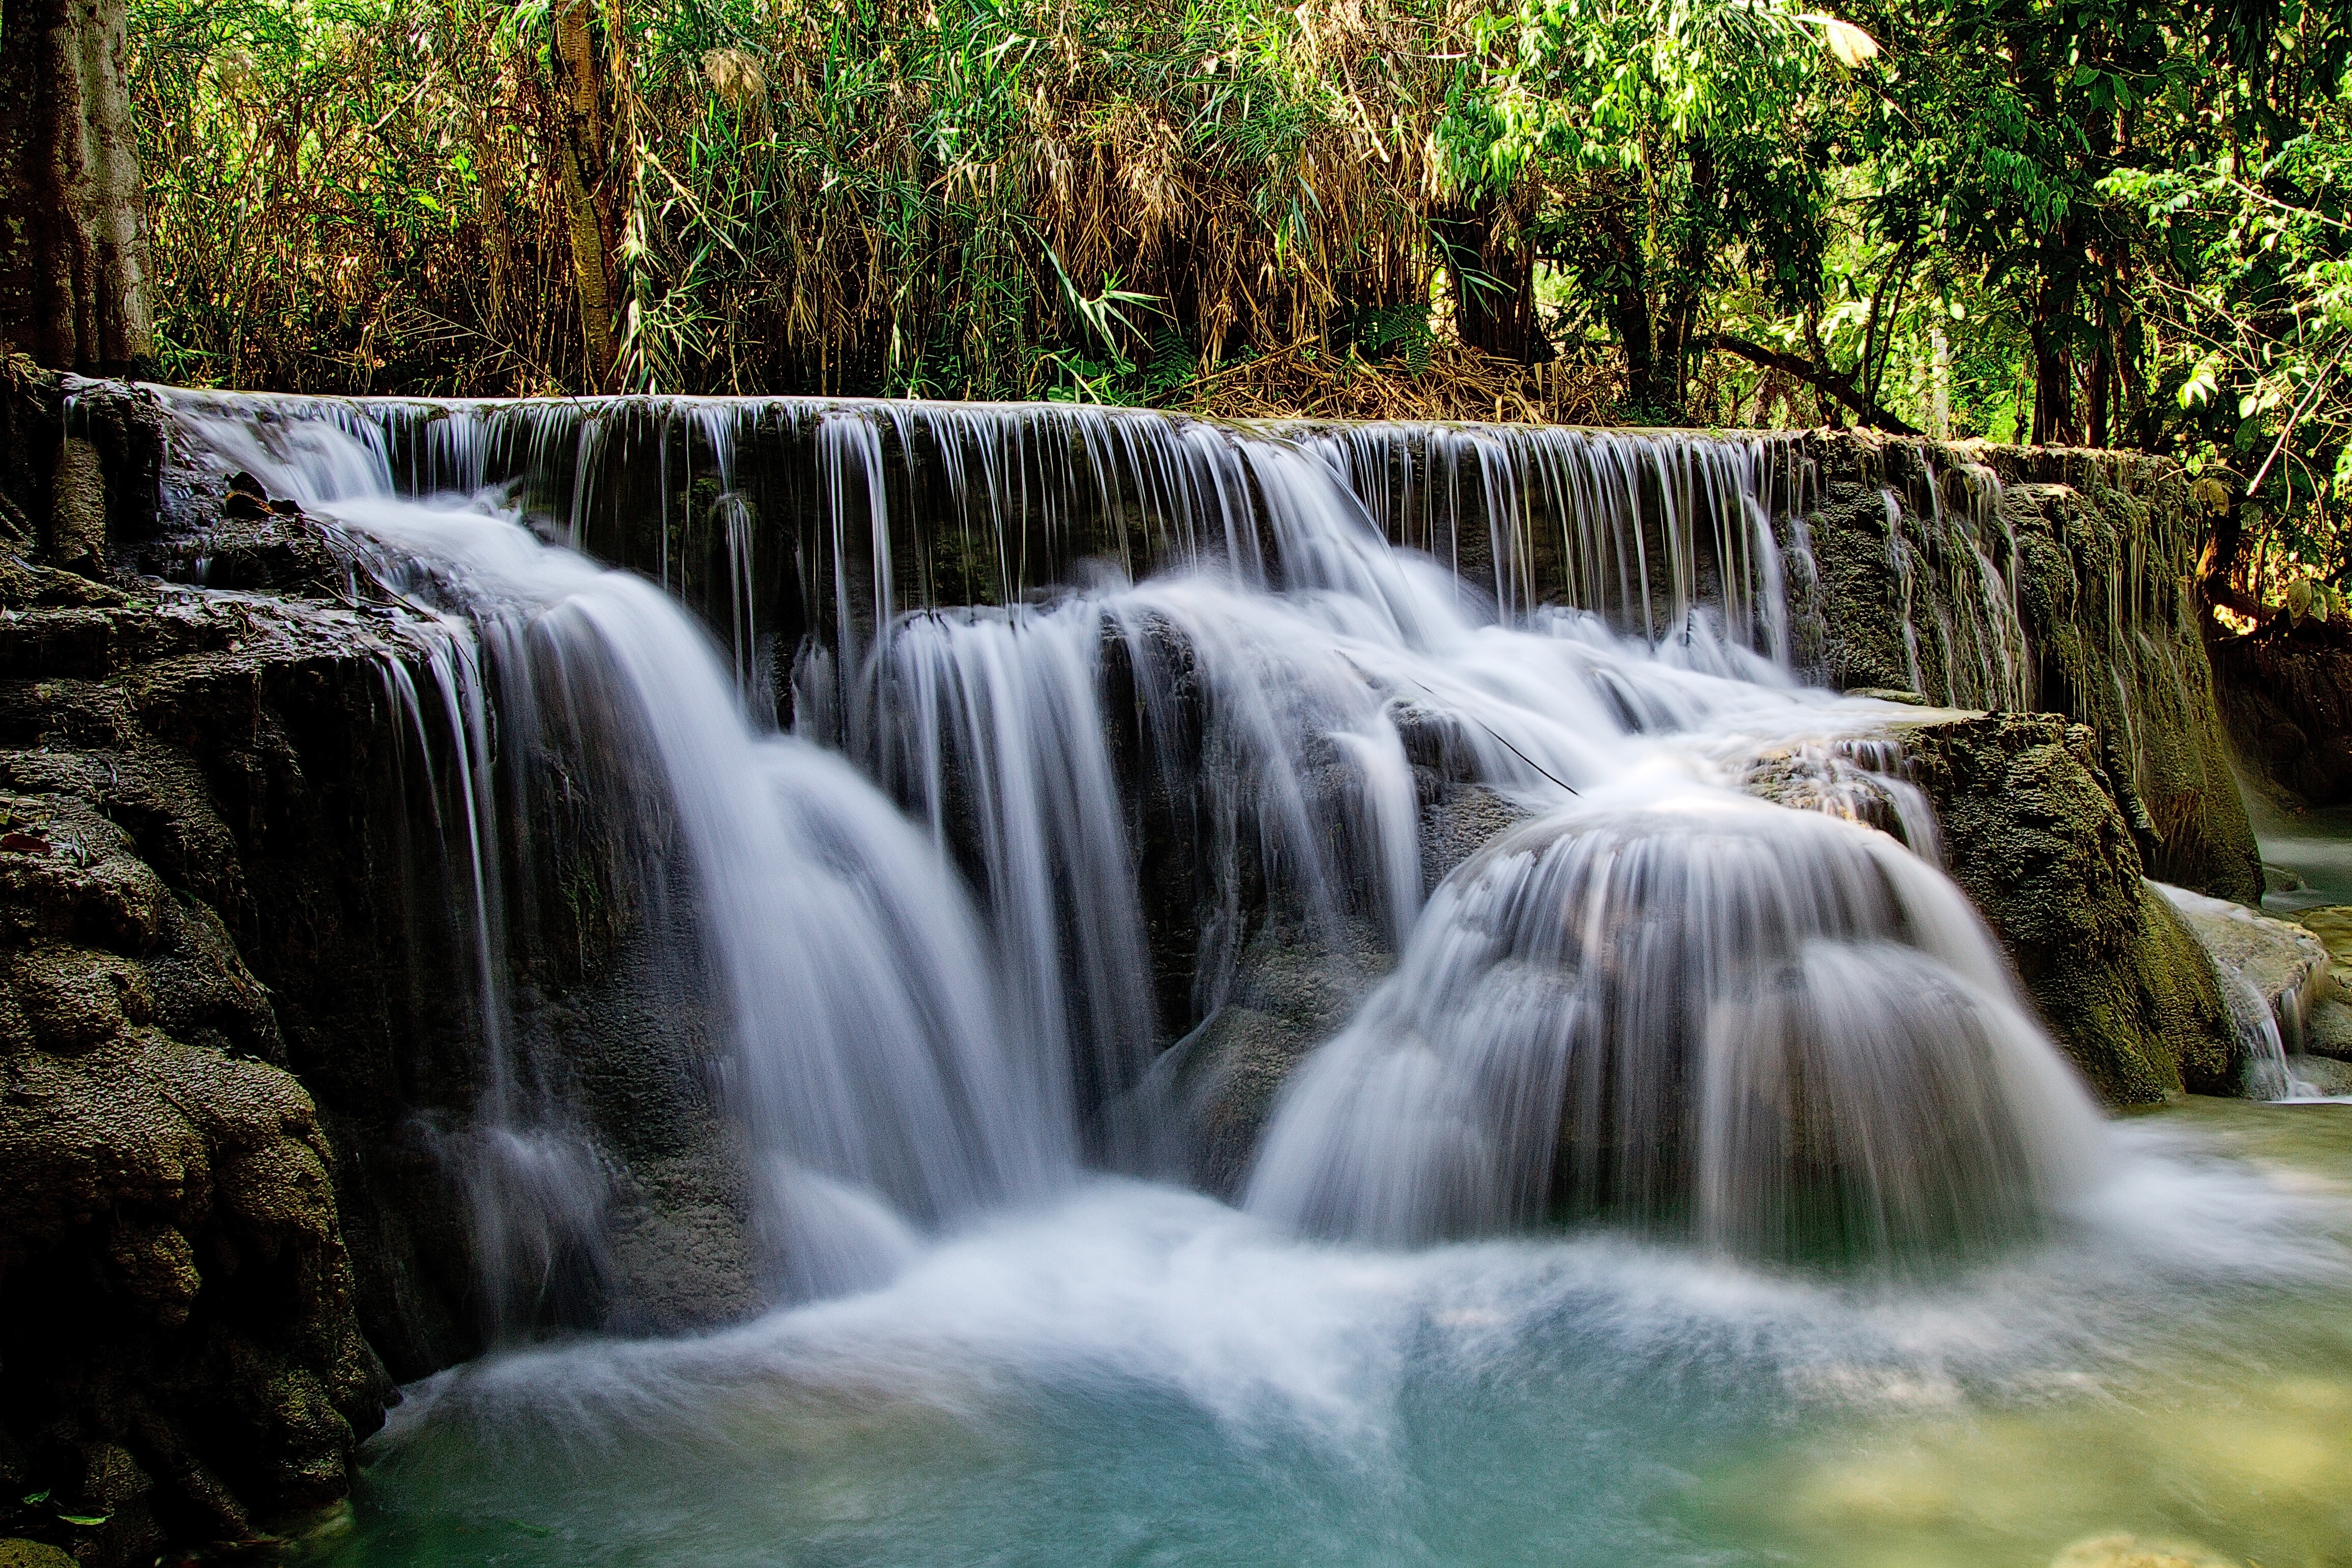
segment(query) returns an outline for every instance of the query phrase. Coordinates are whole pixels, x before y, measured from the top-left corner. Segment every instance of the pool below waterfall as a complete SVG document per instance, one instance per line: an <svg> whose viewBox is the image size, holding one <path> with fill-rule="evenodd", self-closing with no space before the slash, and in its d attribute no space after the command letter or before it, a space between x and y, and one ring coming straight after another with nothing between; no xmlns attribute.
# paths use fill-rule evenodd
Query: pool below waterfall
<svg viewBox="0 0 2352 1568"><path fill-rule="evenodd" d="M1281 1564L2071 1564L2189 1563L2342 1563L2352 1552L2352 1319L2342 1310L2352 1217L2352 1109L2198 1100L2120 1123L2121 1172L2044 1246L1947 1279L1843 1284L1600 1234L1391 1251L1299 1242L1197 1194L1106 1180L1038 1211L1003 1215L940 1242L885 1289L787 1310L721 1333L656 1342L594 1339L498 1355L417 1384L372 1447L356 1500L293 1548L301 1563Z"/></svg>

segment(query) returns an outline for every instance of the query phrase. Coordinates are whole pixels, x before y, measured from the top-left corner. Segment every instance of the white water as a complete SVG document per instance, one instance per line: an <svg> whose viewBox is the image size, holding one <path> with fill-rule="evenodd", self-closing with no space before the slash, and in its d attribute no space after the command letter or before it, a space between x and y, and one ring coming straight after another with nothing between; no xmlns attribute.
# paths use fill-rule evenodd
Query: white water
<svg viewBox="0 0 2352 1568"><path fill-rule="evenodd" d="M2345 1286L2341 1195L2290 1191L2152 1127L2107 1128L2017 999L1981 925L1940 871L1854 816L1890 798L1914 845L1933 835L1876 749L1845 743L1887 710L1798 689L1775 660L1765 588L1720 618L1700 571L1642 605L1659 637L1626 638L1639 560L1601 616L1496 600L1372 526L1364 448L1079 416L944 415L999 439L1004 468L958 491L1025 515L1068 492L1009 479L1073 430L1129 458L1216 548L1139 584L1108 564L1086 590L1003 609L904 609L887 468L895 412L829 437L828 531L880 563L835 581L846 609L803 653L802 721L839 749L761 731L743 703L756 684L652 585L534 539L507 493L399 495L373 417L209 398L181 406L191 440L336 521L455 642L409 710L451 721L480 935L484 1007L497 1012L498 795L478 777L549 734L580 784L635 801L639 841L675 847L724 1043L726 1103L760 1163L781 1310L705 1337L514 1350L421 1385L382 1439L352 1561L1393 1563L2045 1561L2076 1534L2178 1525L2146 1479L2031 1493L2039 1516L1911 1529L1877 1557L1860 1546L1919 1486L1874 1479L1811 1538L1778 1496L1850 1498L1851 1447L1890 1421L1976 1426L2059 1408L2126 1413L2059 1444L2219 1493L2233 1440L2143 1454L2134 1429L2200 1432L2167 1403L2184 1360L2207 1402L2301 1366L2274 1404L2352 1399L2352 1355L2305 1345ZM1082 1172L1148 1162L1152 1058L1175 1027L1147 938L1162 894L1149 850L1198 883L1192 1009L1213 1011L1257 901L1289 900L1310 926L1366 928L1398 955L1395 973L1291 1080L1242 1209L1166 1184ZM543 1277L602 1214L591 1134L497 1048L476 1189L492 1268ZM2261 1447L2255 1508L2224 1537L2268 1561L2319 1560L2345 1540L2297 1456ZM1535 815L1423 898L1418 849L1433 786L1486 783ZM1736 788L1760 753L1811 760L1817 813L1764 805ZM1587 563L1629 559L1643 535L1595 510ZM1730 483L1749 522L1753 474L1715 453L1687 468ZM1795 1434L1829 1455L1782 1488ZM1760 1522L1738 1510L1742 1484L1775 1494Z"/></svg>
<svg viewBox="0 0 2352 1568"><path fill-rule="evenodd" d="M1318 1053L1286 1089L1251 1185L1248 1206L1305 1229L1400 1244L1522 1228L1557 1209L1677 1219L1716 1248L1766 1256L1897 1258L1942 1247L1989 1249L2086 1189L2105 1135L2092 1104L2021 1006L1988 936L1951 883L1880 833L1684 783L1649 780L1612 788L1506 837L1443 886L1397 970L1339 1038Z"/></svg>
<svg viewBox="0 0 2352 1568"><path fill-rule="evenodd" d="M1618 1238L1507 1239L1407 1251L1303 1244L1278 1226L1166 1186L1097 1179L1045 1209L1007 1215L919 1254L887 1288L782 1311L706 1338L518 1351L421 1384L377 1443L355 1535L321 1540L335 1563L811 1562L885 1564L1213 1563L1254 1568L1813 1563L1853 1568L2052 1562L2073 1541L2133 1532L2158 1542L2187 1537L2261 1563L2330 1563L2351 1540L2339 1506L2352 1360L2323 1326L2352 1278L2336 1244L2347 1207L2210 1162L2186 1135L2138 1125L2124 1131L2129 1178L2066 1212L2051 1241L1953 1281L1897 1287L1748 1269L1706 1253Z"/></svg>
<svg viewBox="0 0 2352 1568"><path fill-rule="evenodd" d="M1136 799L1163 802L1202 887L1192 1004L1213 1010L1242 931L1244 869L1327 931L1362 920L1403 960L1399 973L1286 1093L1250 1194L1253 1206L1309 1230L1412 1242L1601 1212L1740 1252L1883 1257L2017 1236L2085 1183L2101 1137L2084 1095L2018 1004L1979 921L1942 876L1870 827L1758 804L1732 787L1766 744L1822 754L1874 710L1800 690L1697 601L1703 552L1745 637L1785 624L1752 458L1723 445L1597 444L1579 557L1595 592L1656 637L1629 640L1581 612L1538 607L1507 618L1451 570L1386 542L1360 500L1378 452L1346 435L1270 440L1108 416L1089 427L1172 494L1216 495L1224 551L1137 585L1118 576L1046 605L892 616L890 481L877 426L833 413L818 422L820 476L830 489L837 633L828 657L856 671L822 722L930 828L928 846L841 762L798 740L758 737L705 637L656 589L528 535L498 496L400 498L369 425L344 407L189 398L179 413L194 444L365 539L381 574L470 617L495 659L509 722L559 713L597 750L643 755L686 860L729 1056L729 1102L772 1183L766 1213L784 1273L803 1293L871 1281L904 1257L900 1226L934 1227L1065 1181L1077 1154L1139 1167L1160 1119L1141 1089L1163 1031L1148 952ZM1422 915L1421 796L1407 733L1443 773L1501 789L1547 817L1452 879ZM533 1150L491 1201L529 1205L562 1108L520 1105L495 1059L488 1147ZM1634 456L1651 461L1664 528L1643 530ZM976 921L945 867L961 855L989 913ZM1486 495L1509 497L1507 464L1486 453ZM872 580L859 589L846 567L861 528ZM1135 742L1120 755L1114 701L1132 708ZM1662 580L1639 557L1654 536L1672 558ZM1538 477L1565 496L1570 470L1552 460ZM713 438L725 484L735 449Z"/></svg>
<svg viewBox="0 0 2352 1568"><path fill-rule="evenodd" d="M710 971L711 1004L730 1034L728 1096L763 1177L776 1265L793 1295L856 1288L903 1255L906 1225L929 1226L1050 1189L1072 1172L1067 1085L1050 1058L1008 1048L1003 991L987 969L972 910L938 851L842 760L802 740L754 731L708 637L654 585L541 542L492 504L394 498L381 460L362 442L325 421L268 431L223 420L203 426L213 450L369 542L379 572L412 593L463 607L475 642L497 651L506 719L522 737L542 713L650 760L659 795L643 807L660 819L644 837L674 838L684 857ZM543 1238L548 1210L574 1202L584 1184L580 1156L556 1153L535 1120L562 1123L561 1108L524 1104L503 1058L493 1058L484 1112L485 1186L499 1207L484 1242L492 1264L543 1268L548 1242L503 1245L501 1229ZM488 724L478 705L459 707L478 731ZM480 757L488 742L475 738L458 754Z"/></svg>

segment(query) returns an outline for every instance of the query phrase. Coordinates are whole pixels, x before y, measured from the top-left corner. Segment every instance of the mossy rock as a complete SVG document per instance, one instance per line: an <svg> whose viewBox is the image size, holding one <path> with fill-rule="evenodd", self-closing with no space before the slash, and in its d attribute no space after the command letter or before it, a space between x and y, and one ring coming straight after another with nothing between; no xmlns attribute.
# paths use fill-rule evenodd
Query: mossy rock
<svg viewBox="0 0 2352 1568"><path fill-rule="evenodd" d="M0 1568L80 1568L74 1558L58 1547L21 1538L0 1539Z"/></svg>
<svg viewBox="0 0 2352 1568"><path fill-rule="evenodd" d="M1916 781L1937 807L1949 868L2004 946L2053 1036L2100 1094L2113 1104L2152 1103L2175 1091L2239 1093L2243 1057L2211 962L2179 912L2147 883L2135 835L2090 731L2058 715L1997 715L1899 721L1889 730L1900 738Z"/></svg>
<svg viewBox="0 0 2352 1568"><path fill-rule="evenodd" d="M1974 710L2053 713L2094 730L2115 795L2136 831L2147 874L2215 896L2252 903L2262 895L2259 855L2229 761L2211 666L2186 582L2200 533L2178 465L2143 457L1885 438L1861 433L1816 433L1790 438L1817 475L1801 531L1792 525L1781 543L1791 561L1790 607L1796 665L1810 678L1842 690L1920 692L1932 703Z"/></svg>

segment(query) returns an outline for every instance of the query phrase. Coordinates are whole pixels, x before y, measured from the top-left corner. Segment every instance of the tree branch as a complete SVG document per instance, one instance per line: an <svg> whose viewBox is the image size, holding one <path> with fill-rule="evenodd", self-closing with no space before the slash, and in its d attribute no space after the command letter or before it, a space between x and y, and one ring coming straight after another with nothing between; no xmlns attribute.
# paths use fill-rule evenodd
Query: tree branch
<svg viewBox="0 0 2352 1568"><path fill-rule="evenodd" d="M1826 369L1811 361L1727 334L1717 333L1712 345L1768 369L1775 369L1810 384L1844 405L1861 423L1893 434L1919 437L1923 433L1857 391L1849 378Z"/></svg>

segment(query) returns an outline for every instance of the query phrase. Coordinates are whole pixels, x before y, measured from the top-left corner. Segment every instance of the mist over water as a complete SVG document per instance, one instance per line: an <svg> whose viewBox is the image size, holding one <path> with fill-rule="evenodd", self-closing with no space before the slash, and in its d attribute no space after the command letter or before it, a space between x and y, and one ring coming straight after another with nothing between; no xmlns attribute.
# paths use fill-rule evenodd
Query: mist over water
<svg viewBox="0 0 2352 1568"><path fill-rule="evenodd" d="M683 900L683 962L718 1037L724 1103L752 1157L774 1310L701 1337L520 1344L422 1384L378 1441L355 1542L328 1534L313 1549L402 1560L1303 1563L1928 1561L1940 1540L2040 1562L2078 1533L2201 1522L2228 1550L2331 1550L2352 1522L2298 1502L2266 1524L2152 1501L2181 1459L2150 1448L2137 1477L2067 1500L2028 1478L1992 1513L1873 1513L1843 1532L1833 1454L1898 1434L1972 1463L1954 1433L1969 1423L2020 1421L2033 1441L2158 1421L2218 1390L2352 1413L2352 1349L2315 1318L2347 1286L2342 1150L2292 1162L2225 1160L2195 1135L2150 1121L2108 1124L2024 1006L1973 909L1935 866L1890 757L1859 741L1892 710L1802 689L1786 669L1786 614L1764 453L1730 442L1469 437L1404 461L1375 432L1236 432L1133 414L826 407L813 416L824 560L795 559L824 607L770 680L754 655L775 620L747 501L728 518L724 649L671 596L548 537L583 542L605 453L579 434L568 521L530 503L553 490L540 468L502 473L494 435L573 439L551 415L459 408L428 440L395 409L190 396L175 406L190 447L330 521L407 600L452 755L552 760L598 798L638 801L629 832L646 908ZM1358 935L1394 966L1289 1080L1235 1206L1144 1174L1170 1169L1159 1054L1217 1015L1243 958L1252 910L1276 906L1335 944ZM480 921L483 1034L490 1056L468 1163L492 1298L532 1326L518 1282L570 1256L593 1271L604 1213L579 1113L499 1046L497 920ZM1082 587L971 607L909 589L899 453L937 448L955 506L941 510L992 543L998 584L1042 514L1050 530L1104 495L1143 498L1181 548L1099 562ZM1470 537L1436 502L1430 454L1531 476L1523 489L1488 489L1488 587L1386 535ZM1433 889L1423 877L1429 814L1476 786L1523 820ZM1533 521L1491 499L1549 494L1577 528L1545 546L1586 598L1580 608L1535 603ZM1815 760L1812 813L1739 790L1765 752ZM724 408L696 412L722 494L740 497L747 439ZM2005 621L1979 637L1986 671L2011 671ZM496 801L466 818L477 847L499 831ZM1155 960L1185 921L1181 984ZM503 896L487 869L467 896L490 911ZM1949 1476L1868 1483L1955 1493Z"/></svg>
<svg viewBox="0 0 2352 1568"><path fill-rule="evenodd" d="M2315 1562L2343 1539L2331 1481L2347 1447L2329 1419L2352 1394L2352 1357L2326 1308L2344 1289L2343 1207L2222 1166L2168 1129L2127 1128L2123 1180L2092 1196L2049 1242L1938 1286L1829 1279L1621 1237L1496 1240L1407 1251L1309 1244L1191 1193L1099 1180L1058 1204L1000 1217L932 1248L879 1291L793 1309L701 1340L520 1351L422 1385L379 1445L363 1526L373 1551L434 1563L493 1550L526 1562L596 1558L758 1562L1397 1563L2046 1561L2071 1539L2126 1530L2197 1538L2267 1561ZM2251 1424L2287 1445L2286 1465L2250 1478L2212 1462ZM1982 1447L1989 1427L2026 1458L2021 1468Z"/></svg>

